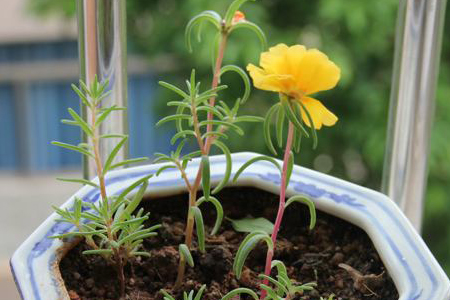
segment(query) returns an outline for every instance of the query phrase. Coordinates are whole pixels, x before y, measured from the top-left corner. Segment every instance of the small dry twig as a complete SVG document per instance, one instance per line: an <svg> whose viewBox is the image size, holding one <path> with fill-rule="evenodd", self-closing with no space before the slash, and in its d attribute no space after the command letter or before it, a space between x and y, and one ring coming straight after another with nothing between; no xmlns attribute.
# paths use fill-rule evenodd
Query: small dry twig
<svg viewBox="0 0 450 300"><path fill-rule="evenodd" d="M373 290L374 287L379 287L382 283L382 278L384 274L384 270L380 275L372 274L364 275L359 271L355 269L349 265L342 263L341 262L338 266L343 269L346 270L353 280L354 282L353 287L363 293L369 292L375 296L380 297Z"/></svg>

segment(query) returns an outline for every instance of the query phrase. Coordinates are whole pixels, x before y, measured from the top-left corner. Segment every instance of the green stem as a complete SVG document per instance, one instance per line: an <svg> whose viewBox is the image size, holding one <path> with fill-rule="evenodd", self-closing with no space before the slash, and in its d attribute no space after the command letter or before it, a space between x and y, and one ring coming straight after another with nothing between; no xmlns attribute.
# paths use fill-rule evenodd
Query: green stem
<svg viewBox="0 0 450 300"><path fill-rule="evenodd" d="M107 206L107 210L110 215L110 208L109 203L107 198L105 181L102 162L100 155L99 146L99 139L98 128L95 126L96 122L97 108L94 104L91 111L92 115L91 120L91 127L92 125L94 136L93 134L92 140L94 152L94 157L96 165L97 173L99 180L100 192L103 204ZM122 258L118 249L113 248L113 260L116 266L116 270L118 277L120 285L120 295L122 298L125 294L125 281ZM115 241L116 239L112 232L112 215L105 223L109 242Z"/></svg>

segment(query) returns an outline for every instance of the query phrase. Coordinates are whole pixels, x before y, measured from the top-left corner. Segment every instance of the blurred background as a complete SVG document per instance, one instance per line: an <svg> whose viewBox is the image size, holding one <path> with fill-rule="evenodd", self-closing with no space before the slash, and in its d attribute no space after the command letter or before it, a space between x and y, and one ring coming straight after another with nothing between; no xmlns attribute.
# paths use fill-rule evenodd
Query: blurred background
<svg viewBox="0 0 450 300"><path fill-rule="evenodd" d="M81 159L77 154L63 151L49 144L53 140L76 144L81 135L75 128L61 125L59 120L67 117L67 106L79 110L79 103L75 93L71 92L70 84L78 81L78 52L75 14L76 8L75 1L45 0L3 1L0 14L0 225L2 236L0 240L0 290L9 291L7 299L17 298L9 273L7 262L13 251L51 212L51 205L62 204L79 186L58 182L53 178L64 176L81 176ZM398 0L323 0L309 1L287 0L260 0L255 3L245 4L242 9L247 19L258 24L266 33L270 46L281 42L319 48L341 67L342 78L337 88L318 96L339 118L337 126L320 130L318 149L313 152L310 141L304 143L298 164L378 190L381 184L394 48L394 38ZM189 54L184 44L184 27L192 16L204 10L215 10L223 14L230 0L127 0L128 46L130 157L151 156L155 152L169 152L170 125L155 130L154 124L157 120L170 112L164 104L174 96L156 85L159 79L181 86L194 66L200 75L205 88L211 80L211 32L205 27L201 43L194 42L194 54ZM448 200L450 181L450 140L447 135L450 127L450 53L450 10L445 25L437 98L435 121L432 134L423 236L426 242L445 270L450 275L450 223L450 207ZM261 49L257 38L245 31L233 33L225 57L225 63L232 62L244 67L249 63L258 63ZM246 126L246 143L236 136L229 144L232 151L252 151L268 154L262 136L261 125ZM253 90L251 98L242 109L242 114L263 115L274 100L274 94ZM225 84L240 87L242 82L230 75L223 78ZM240 95L241 90L236 88L225 93L223 99L234 99Z"/></svg>

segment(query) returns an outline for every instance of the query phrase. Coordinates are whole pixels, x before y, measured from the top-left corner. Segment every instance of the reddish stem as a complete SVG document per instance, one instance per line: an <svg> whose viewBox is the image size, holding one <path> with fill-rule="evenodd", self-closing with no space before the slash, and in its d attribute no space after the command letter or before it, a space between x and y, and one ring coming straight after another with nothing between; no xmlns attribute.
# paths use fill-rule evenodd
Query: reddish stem
<svg viewBox="0 0 450 300"><path fill-rule="evenodd" d="M285 151L284 156L282 173L281 180L280 195L278 212L273 231L271 236L273 244L273 250L269 249L267 252L265 268L265 275L270 276L272 260L276 246L276 241L279 230L282 220L285 208L285 200L287 175L287 171L289 159L293 141L294 131L294 127L292 123L293 122L289 122L289 126L287 139ZM264 299L267 295L266 291L262 289L260 299ZM262 282L267 285L269 281L266 279Z"/></svg>
<svg viewBox="0 0 450 300"><path fill-rule="evenodd" d="M220 72L222 65L225 49L227 44L228 34L227 32L223 32L221 36L219 47L219 51L214 70L212 85L212 89L217 88L220 78ZM205 153L209 153L213 138L212 136L208 136L206 140L205 147ZM215 97L211 97L209 101L209 105L213 107L215 106ZM207 120L213 120L213 112L208 112L207 116ZM212 129L212 124L208 124L206 132L210 132Z"/></svg>
<svg viewBox="0 0 450 300"><path fill-rule="evenodd" d="M201 182L202 177L201 164L200 165L194 183L190 187L188 181L187 184L189 191L189 209L185 233L185 244L190 249L192 244L192 240L194 225L195 224L194 217L190 212L191 207L195 206L197 192ZM219 51L214 70L212 85L213 89L217 87L219 82L221 67L227 42L228 34L227 32L223 32L221 38L219 46ZM200 149L202 151L202 155L209 155L211 145L213 140L211 135L207 137L204 144L200 137L200 131L198 127L198 118L194 109L193 113L194 121L194 126L196 130L197 141ZM176 289L180 287L184 278L186 263L185 258L180 258L178 269L177 277L173 288ZM208 103L212 106L215 106L215 97L211 97ZM212 120L214 115L210 112L208 112L207 119ZM210 132L212 129L212 125L208 123L206 132Z"/></svg>

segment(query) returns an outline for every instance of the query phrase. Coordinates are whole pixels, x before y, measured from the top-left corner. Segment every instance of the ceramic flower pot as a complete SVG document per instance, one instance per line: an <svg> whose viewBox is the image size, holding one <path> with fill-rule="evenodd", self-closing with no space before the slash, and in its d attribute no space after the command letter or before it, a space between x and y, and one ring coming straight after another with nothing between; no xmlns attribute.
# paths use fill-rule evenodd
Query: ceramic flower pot
<svg viewBox="0 0 450 300"><path fill-rule="evenodd" d="M337 216L360 227L368 234L390 274L399 292L400 300L450 300L450 284L449 280L421 238L394 202L382 194L342 180L301 167L295 166L286 195L304 194L313 199L318 210ZM58 215L54 213L17 249L11 260L11 269L14 275L18 289L24 300L46 300L69 299L58 269L58 262L70 246L59 240L47 239L52 235L66 233L72 225L54 222ZM272 164L261 161L245 170L235 185L240 186L251 186L278 194L280 179L278 171ZM111 172L106 181L108 194L118 193L135 180L156 171L157 165L148 165ZM148 189L148 195L157 196L167 196L185 191L184 184L177 171L170 169L159 176L151 179ZM84 186L61 207L71 208L74 197L79 197L86 201L95 202L99 199L99 192L89 186ZM211 177L214 182L218 183L225 167L225 156L211 156ZM235 171L244 163L258 154L252 153L235 153L233 157L233 170ZM199 160L194 160L188 168L188 176L193 179L197 171Z"/></svg>

